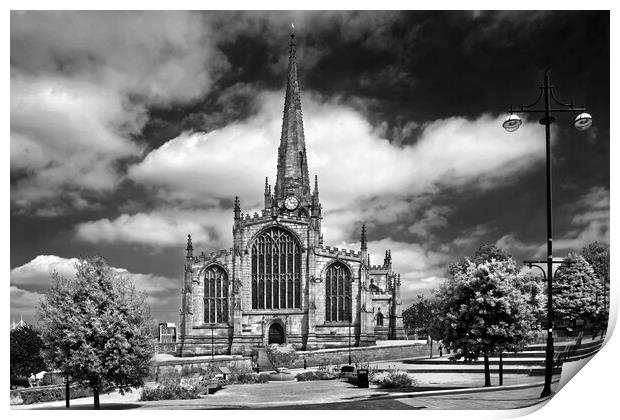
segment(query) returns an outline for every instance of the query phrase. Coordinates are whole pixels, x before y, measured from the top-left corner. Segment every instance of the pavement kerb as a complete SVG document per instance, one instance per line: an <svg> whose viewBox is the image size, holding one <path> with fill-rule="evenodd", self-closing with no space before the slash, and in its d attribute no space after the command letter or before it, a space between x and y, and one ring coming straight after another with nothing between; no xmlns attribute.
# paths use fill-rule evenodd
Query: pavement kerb
<svg viewBox="0 0 620 420"><path fill-rule="evenodd" d="M437 396L460 394L464 394L486 392L495 392L520 389L525 389L535 387L540 387L544 385L544 382L536 382L536 383L501 386L453 389L446 390L399 393L390 393L387 395L374 397L371 399L384 399L407 398ZM551 383L558 383L560 380L555 380ZM542 401L546 399L541 399Z"/></svg>

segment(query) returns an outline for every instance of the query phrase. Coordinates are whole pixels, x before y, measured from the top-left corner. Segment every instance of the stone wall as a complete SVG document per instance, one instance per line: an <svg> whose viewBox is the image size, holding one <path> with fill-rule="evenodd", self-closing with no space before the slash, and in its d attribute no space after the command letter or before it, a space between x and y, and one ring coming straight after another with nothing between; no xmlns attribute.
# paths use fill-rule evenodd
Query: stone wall
<svg viewBox="0 0 620 420"><path fill-rule="evenodd" d="M219 367L227 367L234 366L238 367L245 366L251 369L252 365L252 361L251 357L238 356L220 357L213 360L209 357L175 358L170 360L158 361L152 363L149 374L149 378L153 380L157 377L177 374L184 377L188 376L197 375L203 370L212 365Z"/></svg>
<svg viewBox="0 0 620 420"><path fill-rule="evenodd" d="M352 347L351 352L352 362L372 362L409 359L419 357L428 357L430 353L430 349L428 344L415 344L404 344L366 347ZM349 352L348 348L332 349L310 351L298 351L299 356L293 367L303 367L303 361L305 357L307 367L316 366L324 362L333 363L347 364Z"/></svg>

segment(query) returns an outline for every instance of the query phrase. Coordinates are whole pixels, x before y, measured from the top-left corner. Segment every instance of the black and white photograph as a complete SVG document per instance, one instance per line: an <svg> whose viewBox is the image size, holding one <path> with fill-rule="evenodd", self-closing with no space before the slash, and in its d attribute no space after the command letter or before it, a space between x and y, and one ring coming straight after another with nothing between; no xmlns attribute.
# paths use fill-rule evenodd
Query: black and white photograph
<svg viewBox="0 0 620 420"><path fill-rule="evenodd" d="M9 18L10 220L9 236L10 298L10 411L21 410L474 410L533 411L550 402L607 344L618 312L610 279L610 136L611 10L9 10Z"/></svg>

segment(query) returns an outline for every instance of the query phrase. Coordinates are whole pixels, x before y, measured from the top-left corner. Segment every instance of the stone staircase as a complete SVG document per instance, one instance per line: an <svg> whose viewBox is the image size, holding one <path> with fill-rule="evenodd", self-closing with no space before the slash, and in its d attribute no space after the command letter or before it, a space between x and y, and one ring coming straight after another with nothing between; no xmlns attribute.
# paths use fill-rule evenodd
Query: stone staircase
<svg viewBox="0 0 620 420"><path fill-rule="evenodd" d="M544 375L545 367L546 345L533 344L527 346L524 350L516 353L506 353L502 354L503 373L510 374ZM476 373L484 371L484 362L483 358L473 361L450 361L449 355L444 357L422 358L404 360L401 362L412 367L405 369L412 373L429 373L433 372L460 373ZM574 361L593 356L602 347L602 340L582 343L577 347L575 342L560 342L554 344L554 373L560 373L563 362ZM495 355L489 358L490 369L491 373L499 373L499 357Z"/></svg>

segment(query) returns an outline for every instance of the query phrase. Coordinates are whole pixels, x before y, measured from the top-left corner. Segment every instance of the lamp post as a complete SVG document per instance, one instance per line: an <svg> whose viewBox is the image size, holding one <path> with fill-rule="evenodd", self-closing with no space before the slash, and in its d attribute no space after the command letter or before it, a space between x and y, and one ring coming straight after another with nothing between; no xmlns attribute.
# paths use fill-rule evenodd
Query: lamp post
<svg viewBox="0 0 620 420"><path fill-rule="evenodd" d="M592 124L592 118L584 107L576 107L573 103L567 104L560 102L555 96L553 91L554 87L549 80L549 70L546 70L544 78L544 83L539 87L540 93L535 102L529 105L521 104L518 108L518 112L531 113L541 113L545 116L538 122L545 126L546 142L546 184L547 218L547 258L545 262L547 266L547 337L545 368L545 381L543 390L540 398L551 396L551 381L552 377L554 348L553 343L553 313L552 298L553 264L561 264L562 261L553 261L552 244L552 199L551 154L551 125L555 119L551 114L558 112L579 112L573 123L574 127L581 131L588 129ZM511 107L507 119L503 122L503 127L510 132L516 131L522 123L515 110ZM531 109L540 102L542 97L544 101L544 109ZM551 108L551 100L560 108ZM530 261L534 263L539 261Z"/></svg>
<svg viewBox="0 0 620 420"><path fill-rule="evenodd" d="M350 313L349 316L349 322L348 341L348 363L350 366L352 362L351 353L351 330L352 318Z"/></svg>
<svg viewBox="0 0 620 420"><path fill-rule="evenodd" d="M214 361L214 328L216 324L214 323L212 323L210 324L211 328L211 354L212 364Z"/></svg>

